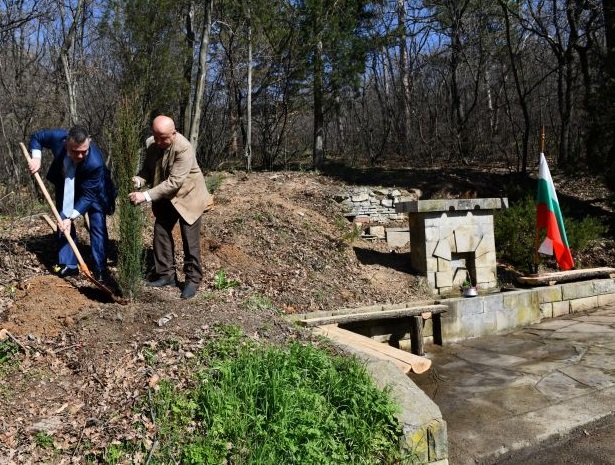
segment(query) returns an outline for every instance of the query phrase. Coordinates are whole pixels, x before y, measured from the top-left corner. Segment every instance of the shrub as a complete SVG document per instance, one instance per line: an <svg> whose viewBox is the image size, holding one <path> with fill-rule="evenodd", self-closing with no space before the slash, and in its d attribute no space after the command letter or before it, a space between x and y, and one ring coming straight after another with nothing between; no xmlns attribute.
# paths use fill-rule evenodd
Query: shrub
<svg viewBox="0 0 615 465"><path fill-rule="evenodd" d="M595 241L601 238L605 234L607 229L603 223L598 219L593 217L586 217L581 220L566 220L566 231L568 240L571 248L575 251L583 251Z"/></svg>
<svg viewBox="0 0 615 465"><path fill-rule="evenodd" d="M124 99L120 104L116 116L112 141L112 146L114 161L114 170L118 185L119 235L121 239L118 244L118 284L123 295L131 300L136 300L141 286L145 263L143 240L143 230L145 223L145 216L142 208L134 206L128 199L128 194L134 190L132 179L139 169L141 144L140 136L143 125L143 119L138 100Z"/></svg>
<svg viewBox="0 0 615 465"><path fill-rule="evenodd" d="M536 219L536 206L534 198L527 195L524 199L506 209L497 213L494 222L494 230L497 254L499 258L513 265L523 267L532 263L535 249ZM574 251L583 251L594 241L600 239L607 229L598 219L591 217L586 217L580 220L573 219L563 208L564 221L569 245L574 255ZM539 241L544 240L544 231Z"/></svg>
<svg viewBox="0 0 615 465"><path fill-rule="evenodd" d="M517 266L531 264L534 252L534 246L536 215L536 208L534 199L528 196L519 202L511 206L507 209L499 211L495 216L494 223L494 229L496 248L498 258Z"/></svg>

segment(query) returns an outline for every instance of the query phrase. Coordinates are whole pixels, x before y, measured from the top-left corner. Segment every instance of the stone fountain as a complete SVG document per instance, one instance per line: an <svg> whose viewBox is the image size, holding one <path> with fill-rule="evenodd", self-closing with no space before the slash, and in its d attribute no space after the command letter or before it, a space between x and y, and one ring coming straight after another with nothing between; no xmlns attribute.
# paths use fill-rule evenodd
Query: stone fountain
<svg viewBox="0 0 615 465"><path fill-rule="evenodd" d="M411 251L411 266L425 277L434 294L447 294L458 290L468 278L478 289L488 289L497 287L497 271L494 232L494 211L508 206L508 198L448 199L416 200L406 200L402 198L396 204L396 212L408 214Z"/></svg>

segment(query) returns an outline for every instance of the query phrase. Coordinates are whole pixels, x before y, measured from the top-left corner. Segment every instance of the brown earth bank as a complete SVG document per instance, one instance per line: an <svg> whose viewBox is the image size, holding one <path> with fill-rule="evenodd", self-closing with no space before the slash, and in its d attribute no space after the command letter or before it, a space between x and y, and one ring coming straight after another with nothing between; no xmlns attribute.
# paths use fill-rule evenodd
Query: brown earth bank
<svg viewBox="0 0 615 465"><path fill-rule="evenodd" d="M408 248L391 250L384 241L370 241L352 236L352 225L345 217L336 197L356 185L421 189L424 198L459 196L470 191L478 197L504 196L509 185L533 195L534 182L496 171L453 170L342 170L319 173L280 172L220 173L224 179L215 194L216 207L204 216L202 236L203 283L196 298L181 301L178 288L144 289L136 301L125 305L114 302L82 276L65 280L52 275L56 248L49 225L38 215L0 219L1 244L0 253L0 324L19 345L18 364L0 373L0 463L83 463L85 454L102 451L112 443L139 438L151 446L155 428L142 408L141 400L162 378L185 384L185 364L211 334L216 324L238 324L249 337L280 342L299 339L311 340L311 336L284 320L286 314L429 299L423 280L410 269ZM565 195L579 213L589 213L613 222L613 195L593 178L578 175L567 178L555 178L560 198ZM583 256L585 266L614 266L615 250L605 241ZM146 252L151 263L152 220L146 206L149 222L144 234ZM109 219L113 251L118 245L116 215ZM510 280L515 271L501 263L501 281ZM40 440L40 432L53 436L55 447L45 447ZM157 360L155 372L146 359L155 348ZM87 244L87 232L79 226L79 241ZM177 238L176 255L181 270L181 241ZM222 272L227 285L219 285ZM115 271L112 252L110 271Z"/></svg>

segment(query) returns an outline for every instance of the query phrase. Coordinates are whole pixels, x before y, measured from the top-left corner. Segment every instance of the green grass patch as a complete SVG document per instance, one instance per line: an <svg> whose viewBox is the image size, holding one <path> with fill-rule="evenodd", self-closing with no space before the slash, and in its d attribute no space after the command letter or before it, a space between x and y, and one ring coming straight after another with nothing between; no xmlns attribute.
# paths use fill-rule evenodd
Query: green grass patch
<svg viewBox="0 0 615 465"><path fill-rule="evenodd" d="M16 363L15 355L19 352L19 348L17 344L9 339L0 342L0 377L12 366Z"/></svg>
<svg viewBox="0 0 615 465"><path fill-rule="evenodd" d="M339 250L343 250L360 238L362 234L362 228L358 224L354 222L350 223L347 219L339 215L334 218L334 225L340 232L340 238L337 242L337 247Z"/></svg>
<svg viewBox="0 0 615 465"><path fill-rule="evenodd" d="M280 312L268 296L263 296L259 294L253 294L247 298L242 302L242 306L248 310L252 311L256 311L271 310Z"/></svg>
<svg viewBox="0 0 615 465"><path fill-rule="evenodd" d="M217 271L214 277L214 285L215 289L220 290L227 290L227 289L239 286L238 282L227 277L226 272L222 269Z"/></svg>
<svg viewBox="0 0 615 465"><path fill-rule="evenodd" d="M53 436L48 433L44 432L37 432L35 436L35 442L37 446L44 448L52 448L53 446Z"/></svg>
<svg viewBox="0 0 615 465"><path fill-rule="evenodd" d="M225 177L222 173L212 173L211 175L207 176L205 180L208 191L211 194L215 193L221 185Z"/></svg>
<svg viewBox="0 0 615 465"><path fill-rule="evenodd" d="M162 383L158 392L153 396L151 409L156 415L161 447L155 455L155 463L210 464L233 463L266 465L293 464L399 464L401 429L395 415L397 409L388 392L377 389L364 367L357 359L332 355L323 349L298 343L283 347L261 345L247 338L235 327L222 327L220 337L212 337L199 356L199 362L207 365L199 371L193 389L181 392L169 383Z"/></svg>

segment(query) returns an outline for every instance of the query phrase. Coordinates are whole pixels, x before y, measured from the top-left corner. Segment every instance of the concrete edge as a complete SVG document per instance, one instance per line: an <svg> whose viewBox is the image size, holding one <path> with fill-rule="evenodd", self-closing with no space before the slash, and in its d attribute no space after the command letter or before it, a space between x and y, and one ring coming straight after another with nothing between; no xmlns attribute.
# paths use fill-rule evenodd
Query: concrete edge
<svg viewBox="0 0 615 465"><path fill-rule="evenodd" d="M536 411L529 412L515 417L501 420L497 426L490 431L483 431L479 438L474 434L464 435L463 440L472 443L480 442L484 444L501 444L498 449L473 458L467 463L476 463L481 464L494 463L510 454L551 441L555 441L578 430L585 426L596 422L615 413L615 386L610 386L599 391L580 396L564 404L555 404ZM529 423L534 425L541 424L544 428L535 431L535 437L531 440L522 437L527 434L525 429ZM506 438L506 442L502 442L502 435L498 432L504 427L509 433ZM510 434L515 431L520 431L519 437Z"/></svg>
<svg viewBox="0 0 615 465"><path fill-rule="evenodd" d="M366 368L372 377L376 385L381 389L390 388L392 396L402 410L396 415L403 428L404 436L400 447L409 454L408 463L420 463L438 465L448 465L448 448L447 425L443 418L439 407L407 376L392 362L380 359L364 353L354 347L332 341L337 346L364 361ZM430 376L428 371L424 376Z"/></svg>

